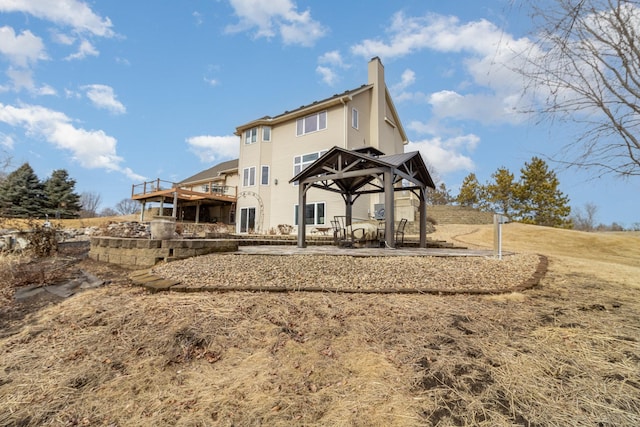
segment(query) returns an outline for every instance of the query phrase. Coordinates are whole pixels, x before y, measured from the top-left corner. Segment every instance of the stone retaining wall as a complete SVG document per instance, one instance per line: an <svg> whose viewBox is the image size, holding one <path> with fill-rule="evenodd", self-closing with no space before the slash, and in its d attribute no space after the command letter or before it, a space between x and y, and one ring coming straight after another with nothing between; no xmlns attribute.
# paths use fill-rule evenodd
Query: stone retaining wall
<svg viewBox="0 0 640 427"><path fill-rule="evenodd" d="M227 239L168 240L158 240L127 238L105 237L91 237L89 256L93 260L128 266L150 267L161 261L169 261L207 254L215 252L232 252L238 250L238 241Z"/></svg>
<svg viewBox="0 0 640 427"><path fill-rule="evenodd" d="M427 216L434 218L437 224L493 224L493 212L484 212L477 209L454 205L436 205L436 206L427 206Z"/></svg>

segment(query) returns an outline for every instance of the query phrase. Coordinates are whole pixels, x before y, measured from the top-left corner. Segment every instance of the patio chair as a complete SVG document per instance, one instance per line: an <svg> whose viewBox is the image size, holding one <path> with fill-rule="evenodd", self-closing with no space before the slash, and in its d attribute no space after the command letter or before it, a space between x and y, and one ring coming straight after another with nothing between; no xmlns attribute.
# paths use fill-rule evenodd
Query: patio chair
<svg viewBox="0 0 640 427"><path fill-rule="evenodd" d="M334 244L340 247L345 240L346 236L346 229L341 227L339 221L335 220L331 220L332 230L333 228L333 234Z"/></svg>
<svg viewBox="0 0 640 427"><path fill-rule="evenodd" d="M366 242L366 231L362 228L354 228L346 225L346 216L335 216L333 221L331 221L332 225L334 228L334 240L339 247L353 247L355 242L361 243Z"/></svg>
<svg viewBox="0 0 640 427"><path fill-rule="evenodd" d="M408 220L404 217L399 223L396 230L395 235L395 237L396 247L403 246L404 244L404 238L405 234L404 230Z"/></svg>
<svg viewBox="0 0 640 427"><path fill-rule="evenodd" d="M377 236L379 244L379 247L383 248L385 245L386 240L385 237L385 232L386 222L383 220L379 221L378 220L377 231Z"/></svg>

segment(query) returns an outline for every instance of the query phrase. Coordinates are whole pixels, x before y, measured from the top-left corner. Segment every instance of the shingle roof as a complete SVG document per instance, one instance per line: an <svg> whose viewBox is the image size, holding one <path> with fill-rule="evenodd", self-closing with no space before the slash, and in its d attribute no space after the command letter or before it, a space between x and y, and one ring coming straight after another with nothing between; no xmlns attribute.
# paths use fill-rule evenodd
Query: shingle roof
<svg viewBox="0 0 640 427"><path fill-rule="evenodd" d="M281 120L288 120L292 115L301 114L301 112L311 109L329 104L333 102L337 102L344 97L352 96L362 91L370 90L374 85L364 84L357 88L349 90L339 94L334 94L333 96L305 105L303 105L296 109L284 111L284 112L275 116L265 116L259 119L254 120L237 127L237 131L243 129L255 126L257 124L263 122L277 122Z"/></svg>
<svg viewBox="0 0 640 427"><path fill-rule="evenodd" d="M198 173L179 182L182 185L194 182L198 182L203 181L210 180L219 176L224 172L233 170L237 170L239 161L239 159L235 159L227 161L218 164L208 169L202 171Z"/></svg>

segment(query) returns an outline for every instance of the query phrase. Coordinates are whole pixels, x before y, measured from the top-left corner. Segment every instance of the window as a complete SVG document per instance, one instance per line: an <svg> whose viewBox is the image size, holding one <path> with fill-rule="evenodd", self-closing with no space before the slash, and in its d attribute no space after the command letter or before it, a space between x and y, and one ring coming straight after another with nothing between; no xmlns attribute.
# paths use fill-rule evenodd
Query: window
<svg viewBox="0 0 640 427"><path fill-rule="evenodd" d="M207 193L209 192L209 184L203 184L201 188L202 188L202 192Z"/></svg>
<svg viewBox="0 0 640 427"><path fill-rule="evenodd" d="M352 111L352 127L356 129L359 129L359 113L357 109L353 108Z"/></svg>
<svg viewBox="0 0 640 427"><path fill-rule="evenodd" d="M316 202L314 203L307 203L305 206L305 225L325 225L325 202ZM298 225L298 213L299 205L295 205L294 212L294 225Z"/></svg>
<svg viewBox="0 0 640 427"><path fill-rule="evenodd" d="M253 186L255 185L256 175L256 168L254 167L250 167L248 168L244 168L243 171L243 186L247 187L248 186Z"/></svg>
<svg viewBox="0 0 640 427"><path fill-rule="evenodd" d="M316 113L297 120L296 127L296 135L299 136L321 130L326 129L327 125L327 111L321 111L323 112Z"/></svg>
<svg viewBox="0 0 640 427"><path fill-rule="evenodd" d="M263 126L262 129L262 141L265 142L270 142L271 140L271 127L267 126Z"/></svg>
<svg viewBox="0 0 640 427"><path fill-rule="evenodd" d="M328 151L327 150L323 150L318 152L310 153L299 156L294 156L294 176L298 174L307 167L314 162L324 154Z"/></svg>
<svg viewBox="0 0 640 427"><path fill-rule="evenodd" d="M245 131L245 144L251 144L256 142L257 140L257 128L254 127Z"/></svg>
<svg viewBox="0 0 640 427"><path fill-rule="evenodd" d="M261 168L261 185L268 185L269 183L269 171L270 169L268 165L262 165Z"/></svg>

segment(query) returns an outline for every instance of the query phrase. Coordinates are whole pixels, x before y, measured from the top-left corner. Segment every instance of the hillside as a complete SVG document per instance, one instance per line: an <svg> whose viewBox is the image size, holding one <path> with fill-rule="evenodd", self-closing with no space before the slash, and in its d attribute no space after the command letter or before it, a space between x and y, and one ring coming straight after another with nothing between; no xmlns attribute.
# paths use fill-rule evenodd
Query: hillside
<svg viewBox="0 0 640 427"><path fill-rule="evenodd" d="M334 293L150 293L128 284L125 271L85 260L75 266L109 278L113 283L42 308L22 318L6 319L0 338L0 425L136 425L401 426L458 425L502 426L589 425L618 426L640 425L640 283L640 235L630 233L594 234L515 224L504 225L504 250L545 254L550 258L549 271L538 287L521 293L488 296L460 295L361 295ZM475 247L492 248L492 225L442 225L432 237Z"/></svg>

